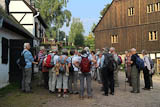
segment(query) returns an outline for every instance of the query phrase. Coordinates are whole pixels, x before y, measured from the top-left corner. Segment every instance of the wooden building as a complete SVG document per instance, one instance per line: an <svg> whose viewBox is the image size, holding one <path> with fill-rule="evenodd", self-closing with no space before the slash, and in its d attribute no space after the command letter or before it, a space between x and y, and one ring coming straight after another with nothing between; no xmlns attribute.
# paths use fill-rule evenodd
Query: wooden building
<svg viewBox="0 0 160 107"><path fill-rule="evenodd" d="M160 0L113 0L110 6L93 31L95 35L95 40L96 48L99 49L106 47L115 47L117 52L122 54L127 50L132 48L136 48L139 53L144 49L148 51L153 59L159 58L160 56Z"/></svg>

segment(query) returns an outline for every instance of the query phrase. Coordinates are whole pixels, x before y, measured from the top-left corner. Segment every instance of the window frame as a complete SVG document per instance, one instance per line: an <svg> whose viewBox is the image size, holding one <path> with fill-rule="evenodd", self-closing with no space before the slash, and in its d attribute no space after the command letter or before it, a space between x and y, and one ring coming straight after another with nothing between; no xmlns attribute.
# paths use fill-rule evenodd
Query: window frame
<svg viewBox="0 0 160 107"><path fill-rule="evenodd" d="M149 31L149 41L158 41L158 31Z"/></svg>

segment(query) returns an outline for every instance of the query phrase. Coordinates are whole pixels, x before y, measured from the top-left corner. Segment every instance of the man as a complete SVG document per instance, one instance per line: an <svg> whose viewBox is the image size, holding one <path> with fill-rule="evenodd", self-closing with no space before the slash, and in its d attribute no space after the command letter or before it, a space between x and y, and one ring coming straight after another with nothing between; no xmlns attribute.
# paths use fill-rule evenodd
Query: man
<svg viewBox="0 0 160 107"><path fill-rule="evenodd" d="M41 46L40 48L40 52L38 54L38 63L39 61L38 67L38 71L39 69L38 74L38 86L42 85L42 64L45 57L45 50L44 46Z"/></svg>
<svg viewBox="0 0 160 107"><path fill-rule="evenodd" d="M108 52L110 51L108 50L110 49L106 48L103 56L101 60L102 60L101 64L102 68L102 79L104 94L106 96L108 96L109 90L110 87L110 94L113 95L114 95L114 71L116 67L115 65L116 63L112 54Z"/></svg>
<svg viewBox="0 0 160 107"><path fill-rule="evenodd" d="M144 58L143 57L144 63L144 67L145 65L144 71L143 69L144 79L145 87L142 89L146 90L150 90L150 86L151 88L150 84L151 86L150 79L151 69L151 65L149 59L148 55L147 57L147 53L144 49L142 52L142 54Z"/></svg>
<svg viewBox="0 0 160 107"><path fill-rule="evenodd" d="M24 49L22 53L23 56L24 54L24 57L26 64L23 71L22 84L22 91L28 93L32 93L30 85L31 83L32 69L32 64L39 64L36 62L34 62L34 59L30 51L29 52L30 48L30 44L28 43L24 43Z"/></svg>
<svg viewBox="0 0 160 107"><path fill-rule="evenodd" d="M73 94L72 83L75 83L73 82L74 80L74 73L75 71L74 70L73 63L72 63L74 55L74 51L70 51L70 55L72 56L69 57L71 64L71 66L69 68L69 82L68 87L70 95L71 94Z"/></svg>
<svg viewBox="0 0 160 107"><path fill-rule="evenodd" d="M118 73L119 71L118 66L117 68L114 72L114 77L115 87L119 87L118 77ZM113 47L110 48L110 53L113 55L114 59L117 63L118 65L118 58L119 58L116 52L115 53L115 48Z"/></svg>
<svg viewBox="0 0 160 107"><path fill-rule="evenodd" d="M56 49L52 50L53 53L51 53L51 57L52 55L51 59L51 63L53 63L53 67L49 68L49 84L48 82L49 86L49 92L51 93L55 93L55 89L57 77L56 75L55 66L58 62L58 58L59 58L58 54L58 50Z"/></svg>
<svg viewBox="0 0 160 107"><path fill-rule="evenodd" d="M84 49L82 52L82 59L80 65L81 70L80 77L80 99L83 99L84 97L84 92L85 90L84 85L85 79L86 77L87 90L88 98L92 98L92 94L91 81L91 72L90 74L91 61L92 61L90 57L88 56L86 51Z"/></svg>
<svg viewBox="0 0 160 107"><path fill-rule="evenodd" d="M131 93L140 93L140 72L137 67L136 63L137 57L139 57L137 53L135 48L132 48L131 51L132 56L131 57L131 76L133 91L132 89Z"/></svg>
<svg viewBox="0 0 160 107"><path fill-rule="evenodd" d="M73 77L74 89L73 93L76 94L78 94L77 82L78 78L79 67L81 60L79 56L78 57L78 52L79 51L75 50L74 55L72 59L73 69L74 67Z"/></svg>

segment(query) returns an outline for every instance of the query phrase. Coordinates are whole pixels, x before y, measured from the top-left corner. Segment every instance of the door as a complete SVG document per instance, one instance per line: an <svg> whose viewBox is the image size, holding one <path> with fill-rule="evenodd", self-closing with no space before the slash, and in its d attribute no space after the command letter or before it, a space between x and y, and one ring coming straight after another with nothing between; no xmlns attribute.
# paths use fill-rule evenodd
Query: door
<svg viewBox="0 0 160 107"><path fill-rule="evenodd" d="M21 53L23 50L24 43L30 43L31 47L33 47L33 40L25 39L21 40L10 40L9 44L10 48L9 46L10 50L9 56L10 58L10 62L9 67L10 65L9 74L9 82L11 83L16 82L20 83L22 79L22 73L19 69L16 63L17 59L20 57ZM32 55L33 53L33 49L31 49Z"/></svg>

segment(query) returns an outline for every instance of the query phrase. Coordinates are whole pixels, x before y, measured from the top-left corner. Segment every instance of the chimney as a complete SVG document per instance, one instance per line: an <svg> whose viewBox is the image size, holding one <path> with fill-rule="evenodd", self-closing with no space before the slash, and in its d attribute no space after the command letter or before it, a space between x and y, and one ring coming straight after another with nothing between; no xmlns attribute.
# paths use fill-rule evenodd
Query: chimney
<svg viewBox="0 0 160 107"><path fill-rule="evenodd" d="M3 8L9 15L9 6L10 0L0 0L0 8Z"/></svg>

